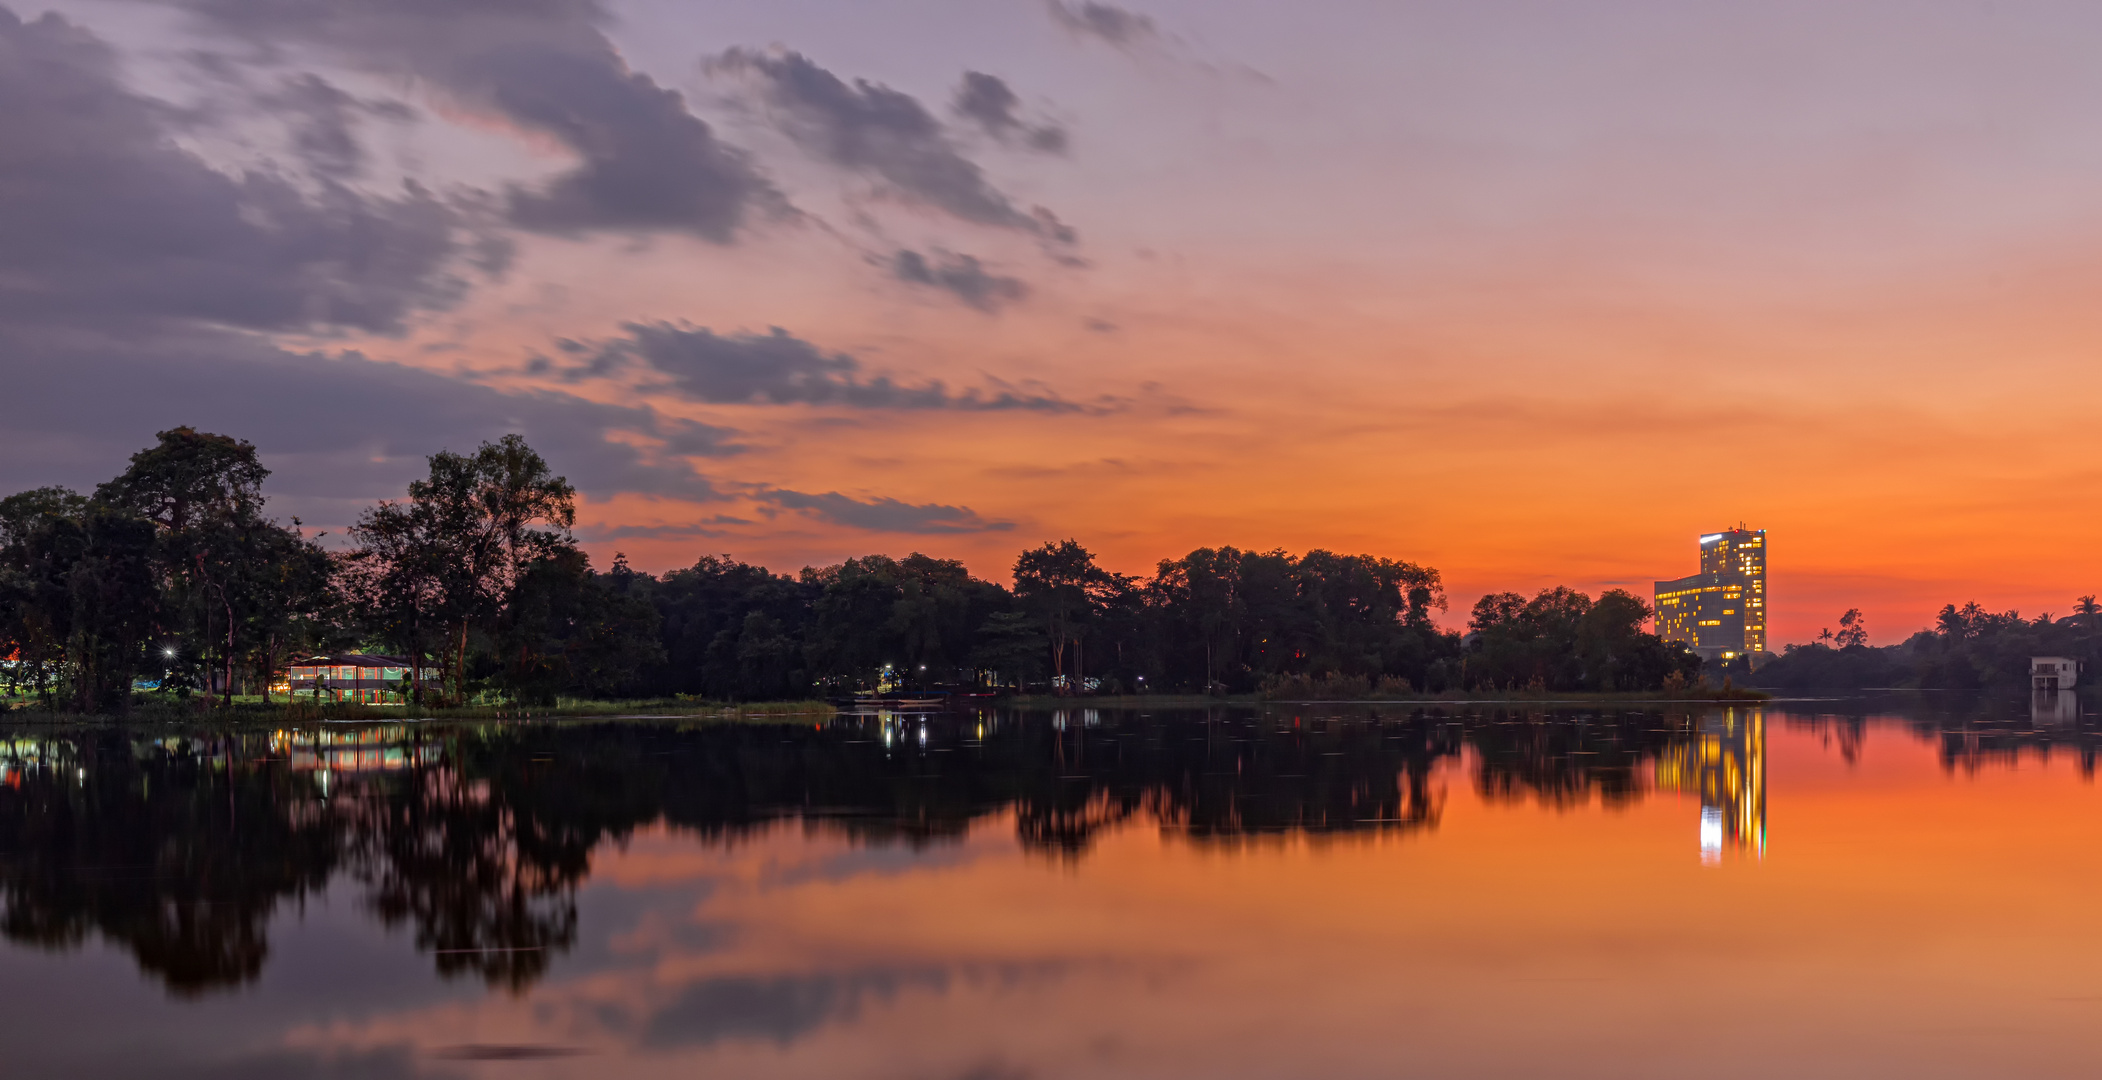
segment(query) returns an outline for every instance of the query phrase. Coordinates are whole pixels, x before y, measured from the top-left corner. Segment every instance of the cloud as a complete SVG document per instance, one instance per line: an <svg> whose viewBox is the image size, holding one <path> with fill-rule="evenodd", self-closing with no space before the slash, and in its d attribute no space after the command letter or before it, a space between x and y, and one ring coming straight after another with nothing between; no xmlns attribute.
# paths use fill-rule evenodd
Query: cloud
<svg viewBox="0 0 2102 1080"><path fill-rule="evenodd" d="M851 85L798 52L761 53L734 48L713 62L712 69L756 78L784 133L814 155L838 167L879 177L904 196L968 222L1028 232L1061 244L1076 241L1074 232L1041 206L1024 211L989 181L981 168L959 151L941 122L911 95L858 79Z"/></svg>
<svg viewBox="0 0 2102 1080"><path fill-rule="evenodd" d="M754 520L726 515L714 515L699 522L682 524L580 526L573 531L586 542L600 542L624 539L644 539L655 540L713 538L729 534L718 526L747 526L755 524Z"/></svg>
<svg viewBox="0 0 2102 1080"><path fill-rule="evenodd" d="M1156 40L1160 35L1157 25L1150 17L1094 0L1082 0L1077 5L1065 0L1046 0L1046 5L1053 19L1068 30L1080 35L1094 37L1122 48L1128 48Z"/></svg>
<svg viewBox="0 0 2102 1080"><path fill-rule="evenodd" d="M93 484L113 474L158 431L187 423L251 439L278 473L270 487L294 506L325 508L399 493L429 453L520 431L586 492L603 495L627 490L706 500L716 492L686 459L735 453L734 433L636 407L609 406L554 393L510 394L431 372L345 355L297 355L264 342L262 333L396 332L418 311L446 307L467 287L456 265L488 254L467 243L462 210L412 186L393 199L367 196L325 179L306 192L275 176L231 176L213 169L175 142L173 109L123 88L113 52L101 40L54 14L29 22L0 8L0 383L8 416L0 428L0 485ZM319 81L292 83L324 127L353 104ZM345 145L323 132L321 151L343 157Z"/></svg>
<svg viewBox="0 0 2102 1080"><path fill-rule="evenodd" d="M240 436L257 444L274 470L271 491L290 498L289 511L328 520L331 507L399 495L406 481L422 471L423 458L440 449L466 450L512 431L522 434L582 491L600 498L624 491L697 500L716 499L717 489L687 459L722 457L740 451L732 431L660 414L647 407L601 404L557 393L512 394L427 371L346 354L332 357L292 354L246 338L211 331L147 341L25 333L0 330L0 382L8 387L9 422L0 428L0 489L12 490L56 482L88 486L118 472L129 454L150 443L155 431L186 424Z"/></svg>
<svg viewBox="0 0 2102 1080"><path fill-rule="evenodd" d="M769 489L760 496L761 500L789 509L800 510L829 523L878 532L925 534L933 535L1006 531L1015 528L1015 523L1006 521L988 521L969 508L939 504L912 504L888 497L858 499L835 492L811 494L782 489Z"/></svg>
<svg viewBox="0 0 2102 1080"><path fill-rule="evenodd" d="M664 387L690 400L720 404L810 404L892 409L1022 410L1060 413L1104 410L1115 404L1107 400L1087 407L1046 392L1024 392L998 382L987 392L974 388L952 394L939 380L914 385L897 382L887 375L864 375L859 361L845 353L830 353L777 327L764 334L718 334L707 328L664 322L624 323L625 337L591 344L565 343L563 350L580 359L570 367L558 368L545 359L528 373L551 373L574 380L606 376L639 365L666 380Z"/></svg>
<svg viewBox="0 0 2102 1080"><path fill-rule="evenodd" d="M1020 99L1006 83L996 76L971 71L966 73L951 102L952 110L1001 142L1019 142L1031 149L1049 153L1064 153L1068 148L1068 133L1056 124L1031 125L1019 116Z"/></svg>
<svg viewBox="0 0 2102 1080"><path fill-rule="evenodd" d="M43 1040L43 1047L17 1049L10 1054L11 1069L26 1075L150 1075L167 1080L272 1080L292 1076L322 1080L415 1080L432 1075L415 1057L413 1047L402 1045L367 1047L331 1047L326 1049L240 1048L224 1053L199 1052L199 1047L147 1037L112 1046L98 1045L85 1028L69 1018L58 1029L67 1034Z"/></svg>
<svg viewBox="0 0 2102 1080"><path fill-rule="evenodd" d="M971 307L990 313L1009 303L1023 299L1028 293L1028 286L1020 279L988 273L977 258L936 250L934 262L915 250L900 250L888 261L892 272L901 281L933 287L950 293Z"/></svg>
<svg viewBox="0 0 2102 1080"><path fill-rule="evenodd" d="M728 1039L762 1039L786 1046L829 1024L852 1018L867 1000L885 1002L912 988L936 993L946 990L951 980L945 970L932 968L765 976L749 975L722 976L694 982L648 1019L641 1032L643 1045L658 1048L708 1045Z"/></svg>
<svg viewBox="0 0 2102 1080"><path fill-rule="evenodd" d="M328 180L310 193L275 175L219 173L171 139L172 110L123 87L113 52L96 37L53 14L27 23L0 7L0 166L0 323L75 322L148 328L166 319L263 331L400 330L411 312L450 307L467 287L456 271L464 225L459 210L413 184L391 199L368 196Z"/></svg>
<svg viewBox="0 0 2102 1080"><path fill-rule="evenodd" d="M319 49L362 69L426 80L464 105L557 139L582 160L540 188L513 186L506 192L509 220L523 228L561 235L595 231L679 231L727 244L761 215L790 213L787 201L742 151L719 140L708 125L689 111L681 94L630 68L600 28L605 12L589 0L522 0L512 3L406 0L173 0L216 33L269 46L298 45Z"/></svg>
<svg viewBox="0 0 2102 1080"><path fill-rule="evenodd" d="M1008 961L957 965L878 965L842 970L714 975L685 984L665 1001L647 1006L607 1005L595 1017L620 1032L634 1034L640 1045L655 1049L706 1046L729 1040L764 1041L787 1047L834 1025L854 1020L868 1007L885 1005L909 994L946 995L975 988L1000 989L1047 984L1065 977L1071 966L1065 963ZM958 1074L958 1080L1005 1080L1025 1074L1003 1068L997 1061L984 1060Z"/></svg>
<svg viewBox="0 0 2102 1080"><path fill-rule="evenodd" d="M293 150L317 173L335 177L355 177L364 171L366 155L354 129L362 116L377 116L400 120L410 119L414 114L400 102L369 102L351 95L317 75L310 73L284 79L278 89L256 96L259 104L285 118L291 128Z"/></svg>

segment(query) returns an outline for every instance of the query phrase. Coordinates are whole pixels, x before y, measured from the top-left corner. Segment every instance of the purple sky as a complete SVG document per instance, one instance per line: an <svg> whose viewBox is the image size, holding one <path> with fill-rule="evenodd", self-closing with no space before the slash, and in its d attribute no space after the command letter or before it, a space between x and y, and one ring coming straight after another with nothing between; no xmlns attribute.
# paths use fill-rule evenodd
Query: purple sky
<svg viewBox="0 0 2102 1080"><path fill-rule="evenodd" d="M1693 534L1742 518L1775 530L1776 621L1785 640L1863 605L1882 640L1907 632L1949 599L2062 611L2092 573L2095 305L2102 218L2102 8L2070 3L1411 3L759 2L98 0L0 10L0 385L9 388L0 485L94 484L165 427L189 423L253 439L265 453L279 510L336 528L403 485L428 453L520 430L587 494L582 536L655 569L721 550L785 569L867 551L929 550L998 576L1020 546L1073 534L1128 571L1200 544L1360 549L1441 566L1463 604L1484 589L1635 584L1688 571Z"/></svg>

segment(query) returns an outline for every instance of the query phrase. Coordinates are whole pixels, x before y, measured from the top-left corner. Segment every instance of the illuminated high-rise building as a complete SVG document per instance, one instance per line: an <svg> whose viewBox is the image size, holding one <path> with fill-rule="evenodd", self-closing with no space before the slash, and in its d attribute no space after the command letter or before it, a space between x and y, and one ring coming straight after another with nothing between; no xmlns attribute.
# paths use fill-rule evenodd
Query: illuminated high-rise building
<svg viewBox="0 0 2102 1080"><path fill-rule="evenodd" d="M1745 583L1741 576L1733 574L1705 573L1680 579L1655 583L1655 632L1666 641L1683 642L1710 662L1734 660L1745 652Z"/></svg>
<svg viewBox="0 0 2102 1080"><path fill-rule="evenodd" d="M1708 661L1727 661L1760 654L1766 650L1766 539L1764 530L1752 530L1742 527L1700 537L1700 573L1690 577L1655 583L1656 632L1666 640L1686 643Z"/></svg>
<svg viewBox="0 0 2102 1080"><path fill-rule="evenodd" d="M1766 652L1766 530L1749 530L1741 523L1738 528L1701 536L1700 541L1701 570L1705 574L1734 574L1743 579L1743 635L1742 652L1753 655Z"/></svg>

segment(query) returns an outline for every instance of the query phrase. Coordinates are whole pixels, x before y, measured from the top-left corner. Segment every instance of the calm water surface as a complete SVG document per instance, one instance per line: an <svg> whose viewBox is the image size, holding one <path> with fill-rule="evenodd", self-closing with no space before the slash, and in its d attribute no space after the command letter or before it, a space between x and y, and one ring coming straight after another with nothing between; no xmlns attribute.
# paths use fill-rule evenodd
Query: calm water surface
<svg viewBox="0 0 2102 1080"><path fill-rule="evenodd" d="M9 1076L716 1076L842 1078L1671 1076L2091 1076L2102 1068L2102 803L2092 776L2102 728L2069 697L2036 702L1930 698L1625 711L1337 706L833 719L821 724L695 726L656 722L345 726L225 735L17 730L0 734L0 1071Z"/></svg>

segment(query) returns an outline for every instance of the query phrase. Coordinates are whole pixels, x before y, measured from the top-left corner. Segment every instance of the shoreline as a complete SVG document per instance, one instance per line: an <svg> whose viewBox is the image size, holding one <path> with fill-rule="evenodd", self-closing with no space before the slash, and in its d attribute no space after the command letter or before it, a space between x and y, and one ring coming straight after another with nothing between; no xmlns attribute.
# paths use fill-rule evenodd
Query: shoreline
<svg viewBox="0 0 2102 1080"><path fill-rule="evenodd" d="M1254 694L1220 695L1128 695L1092 697L1018 696L1000 701L1001 706L1033 708L1058 707L1197 707L1209 705L1261 706L1272 705L1455 705L1478 704L1581 704L1622 702L1711 704L1722 703L1762 703L1776 699L1773 694L1755 689L1699 692L1677 691L1581 692L1531 694L1523 692L1458 694L1402 697L1267 698Z"/></svg>
<svg viewBox="0 0 2102 1080"><path fill-rule="evenodd" d="M543 707L484 705L453 708L420 708L410 705L265 703L239 700L231 710L157 701L143 703L125 716L44 711L26 703L1 703L0 723L71 725L207 724L233 726L284 724L542 720L793 721L856 714L830 702L814 700L739 703L672 701L565 702ZM1729 690L1538 693L1515 692L1344 698L1267 698L1254 694L1217 695L1171 694L1083 696L1020 695L992 700L981 707L1032 710L1084 708L1128 710L1152 708L1175 709L1215 707L1403 706L1681 704L1685 705L1758 704L1787 699L1761 690L1734 688Z"/></svg>

